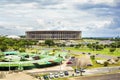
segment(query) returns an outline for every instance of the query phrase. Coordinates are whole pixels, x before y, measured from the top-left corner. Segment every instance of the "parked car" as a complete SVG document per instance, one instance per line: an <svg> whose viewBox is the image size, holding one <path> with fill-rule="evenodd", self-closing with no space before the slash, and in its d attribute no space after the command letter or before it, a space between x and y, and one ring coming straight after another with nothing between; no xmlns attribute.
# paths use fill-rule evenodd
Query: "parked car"
<svg viewBox="0 0 120 80"><path fill-rule="evenodd" d="M78 74L81 72L77 69L75 69L75 73Z"/></svg>
<svg viewBox="0 0 120 80"><path fill-rule="evenodd" d="M65 64L73 64L71 63L73 62L69 61Z"/></svg>
<svg viewBox="0 0 120 80"><path fill-rule="evenodd" d="M54 75L55 78L58 78L59 76L58 72L57 74L56 72Z"/></svg>
<svg viewBox="0 0 120 80"><path fill-rule="evenodd" d="M79 76L80 74L80 70L79 69L75 69L75 74L76 72L75 76Z"/></svg>
<svg viewBox="0 0 120 80"><path fill-rule="evenodd" d="M64 75L67 76L69 75L68 71L64 71Z"/></svg>
<svg viewBox="0 0 120 80"><path fill-rule="evenodd" d="M49 80L49 77L47 75L43 75L44 80Z"/></svg>
<svg viewBox="0 0 120 80"><path fill-rule="evenodd" d="M62 73L61 71L59 74L60 77L63 77L64 75L63 71Z"/></svg>
<svg viewBox="0 0 120 80"><path fill-rule="evenodd" d="M52 79L54 78L54 74L53 73L49 73L49 78Z"/></svg>

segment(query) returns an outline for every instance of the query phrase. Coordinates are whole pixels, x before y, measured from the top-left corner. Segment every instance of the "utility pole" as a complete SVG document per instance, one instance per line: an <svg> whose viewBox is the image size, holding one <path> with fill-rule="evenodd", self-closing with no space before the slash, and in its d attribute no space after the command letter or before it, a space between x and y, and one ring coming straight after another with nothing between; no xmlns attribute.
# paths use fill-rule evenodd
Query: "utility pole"
<svg viewBox="0 0 120 80"><path fill-rule="evenodd" d="M9 73L10 71L10 53L9 55Z"/></svg>

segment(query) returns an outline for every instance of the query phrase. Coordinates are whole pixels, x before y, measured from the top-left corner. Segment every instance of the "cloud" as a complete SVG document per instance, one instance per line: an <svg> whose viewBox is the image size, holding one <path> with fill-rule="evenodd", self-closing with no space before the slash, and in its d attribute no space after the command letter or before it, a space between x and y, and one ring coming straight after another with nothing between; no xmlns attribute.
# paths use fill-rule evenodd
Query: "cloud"
<svg viewBox="0 0 120 80"><path fill-rule="evenodd" d="M109 25L109 29L116 29L120 30L120 20L117 16L117 18L114 18L113 21L112 20L110 27Z"/></svg>
<svg viewBox="0 0 120 80"><path fill-rule="evenodd" d="M45 6L50 5L59 4L62 0L61 1L57 0L49 0L51 1L47 0L0 0L1 4L4 4L2 5L7 4L19 4L17 5L22 4L33 3L37 3L41 5L47 5Z"/></svg>
<svg viewBox="0 0 120 80"><path fill-rule="evenodd" d="M25 31L32 30L82 30L83 32L83 36L115 36L117 32L118 34L119 32L119 28L120 24L119 23L120 14L120 4L119 6L120 1L118 0L0 0L0 28L1 26L0 33L3 34L15 34L19 35L21 34L25 34ZM6 33L5 31L6 29Z"/></svg>

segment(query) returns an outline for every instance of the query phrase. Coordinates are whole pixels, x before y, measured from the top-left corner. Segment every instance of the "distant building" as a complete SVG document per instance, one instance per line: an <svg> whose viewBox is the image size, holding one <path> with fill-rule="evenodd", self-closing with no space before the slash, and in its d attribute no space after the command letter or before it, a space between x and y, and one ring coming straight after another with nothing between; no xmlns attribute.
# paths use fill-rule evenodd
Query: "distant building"
<svg viewBox="0 0 120 80"><path fill-rule="evenodd" d="M110 44L115 42L116 41L104 40L102 41L100 41L99 44L105 44L103 45L107 44Z"/></svg>
<svg viewBox="0 0 120 80"><path fill-rule="evenodd" d="M26 38L28 39L41 40L51 39L62 40L76 40L81 39L81 31L26 31Z"/></svg>
<svg viewBox="0 0 120 80"><path fill-rule="evenodd" d="M15 35L10 35L5 37L15 39L20 39L20 37Z"/></svg>

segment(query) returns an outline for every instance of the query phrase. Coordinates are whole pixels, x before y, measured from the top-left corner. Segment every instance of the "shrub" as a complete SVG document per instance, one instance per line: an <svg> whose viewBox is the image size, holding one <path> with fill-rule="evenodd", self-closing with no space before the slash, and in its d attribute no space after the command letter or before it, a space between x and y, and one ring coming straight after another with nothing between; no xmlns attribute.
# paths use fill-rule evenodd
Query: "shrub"
<svg viewBox="0 0 120 80"><path fill-rule="evenodd" d="M80 46L75 46L76 49L80 48L78 47Z"/></svg>
<svg viewBox="0 0 120 80"><path fill-rule="evenodd" d="M110 52L114 52L116 49L117 48L110 48Z"/></svg>
<svg viewBox="0 0 120 80"><path fill-rule="evenodd" d="M45 40L45 44L49 46L49 47L54 45L55 44L53 40L47 39L49 40Z"/></svg>
<svg viewBox="0 0 120 80"><path fill-rule="evenodd" d="M91 55L90 57L93 61L95 59L95 55Z"/></svg>
<svg viewBox="0 0 120 80"><path fill-rule="evenodd" d="M107 66L108 66L109 63L106 61L104 63L105 68Z"/></svg>
<svg viewBox="0 0 120 80"><path fill-rule="evenodd" d="M71 43L70 47L74 47L73 43L72 45Z"/></svg>
<svg viewBox="0 0 120 80"><path fill-rule="evenodd" d="M23 48L19 49L19 52L25 52L25 50L26 49Z"/></svg>

